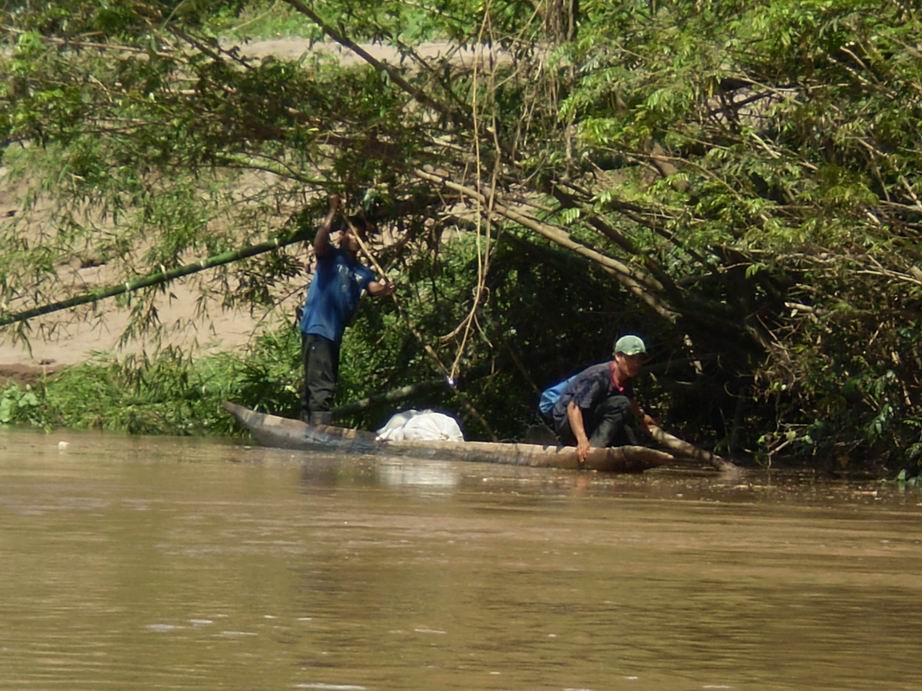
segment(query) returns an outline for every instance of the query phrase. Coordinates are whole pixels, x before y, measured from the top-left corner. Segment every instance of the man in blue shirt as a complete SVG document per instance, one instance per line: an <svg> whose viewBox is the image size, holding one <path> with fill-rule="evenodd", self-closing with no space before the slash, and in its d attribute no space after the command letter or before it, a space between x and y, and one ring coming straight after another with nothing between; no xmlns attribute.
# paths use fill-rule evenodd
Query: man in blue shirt
<svg viewBox="0 0 922 691"><path fill-rule="evenodd" d="M314 251L317 258L317 267L309 288L300 323L304 377L301 418L313 424L329 424L331 420L330 408L338 378L339 350L344 330L351 321L364 290L374 297L392 295L395 289L393 284L379 280L374 272L357 261L361 244L359 236L369 230L365 218L346 219L346 227L341 233L338 247L331 244L330 239L334 218L341 209L341 198L333 194L330 198L329 210L314 239Z"/></svg>
<svg viewBox="0 0 922 691"><path fill-rule="evenodd" d="M631 380L639 374L644 361L646 350L642 339L634 335L625 335L615 342L613 360L589 367L571 379L554 405L552 416L555 431L563 444L576 445L579 462L585 462L590 449L641 443L638 426L648 427L654 421L636 404Z"/></svg>

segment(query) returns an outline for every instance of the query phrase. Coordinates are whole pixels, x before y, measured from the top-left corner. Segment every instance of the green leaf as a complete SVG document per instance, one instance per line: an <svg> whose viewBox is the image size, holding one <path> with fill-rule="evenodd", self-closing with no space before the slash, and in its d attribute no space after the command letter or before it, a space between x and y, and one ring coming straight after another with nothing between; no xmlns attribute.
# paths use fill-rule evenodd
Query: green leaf
<svg viewBox="0 0 922 691"><path fill-rule="evenodd" d="M5 397L0 400L0 423L4 424L8 424L12 421L14 413L15 413L16 405L14 400L10 398Z"/></svg>

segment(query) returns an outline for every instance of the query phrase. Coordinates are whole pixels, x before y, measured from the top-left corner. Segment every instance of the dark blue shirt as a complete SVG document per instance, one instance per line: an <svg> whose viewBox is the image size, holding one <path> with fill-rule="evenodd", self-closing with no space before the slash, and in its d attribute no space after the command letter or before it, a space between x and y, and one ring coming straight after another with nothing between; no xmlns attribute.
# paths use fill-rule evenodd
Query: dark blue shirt
<svg viewBox="0 0 922 691"><path fill-rule="evenodd" d="M324 255L319 257L316 270L308 290L306 302L300 323L300 330L305 334L318 335L338 343L341 341L345 327L349 324L356 309L362 293L376 277L374 272L360 264L357 260L331 244Z"/></svg>
<svg viewBox="0 0 922 691"><path fill-rule="evenodd" d="M613 394L623 395L632 400L634 396L633 389L630 382L625 382L620 390L613 385L611 373L612 369L612 360L588 367L573 378L557 400L552 412L555 426L559 428L567 416L567 406L572 401L580 408L584 415L609 396Z"/></svg>

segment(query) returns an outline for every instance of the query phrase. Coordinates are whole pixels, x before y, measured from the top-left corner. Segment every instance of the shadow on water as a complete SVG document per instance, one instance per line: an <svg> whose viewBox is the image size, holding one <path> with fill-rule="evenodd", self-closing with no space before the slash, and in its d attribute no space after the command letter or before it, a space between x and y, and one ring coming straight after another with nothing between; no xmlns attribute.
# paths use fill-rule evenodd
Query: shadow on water
<svg viewBox="0 0 922 691"><path fill-rule="evenodd" d="M4 623L0 688L476 688L495 689L915 688L922 678L913 665L922 616L915 604L922 593L922 493L872 481L825 480L809 473L753 471L732 479L701 470L665 469L625 476L387 458L312 456L214 441L0 430L0 618Z"/></svg>

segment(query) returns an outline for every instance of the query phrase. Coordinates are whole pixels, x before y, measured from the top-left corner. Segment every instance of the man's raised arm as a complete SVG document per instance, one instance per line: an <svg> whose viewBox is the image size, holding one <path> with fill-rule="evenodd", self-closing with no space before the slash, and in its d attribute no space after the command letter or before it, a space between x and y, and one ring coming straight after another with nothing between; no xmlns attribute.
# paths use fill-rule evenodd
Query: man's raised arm
<svg viewBox="0 0 922 691"><path fill-rule="evenodd" d="M330 237L333 220L341 208L342 202L341 197L334 194L329 197L329 209L314 239L313 244L315 254L319 257L327 253L330 247Z"/></svg>

